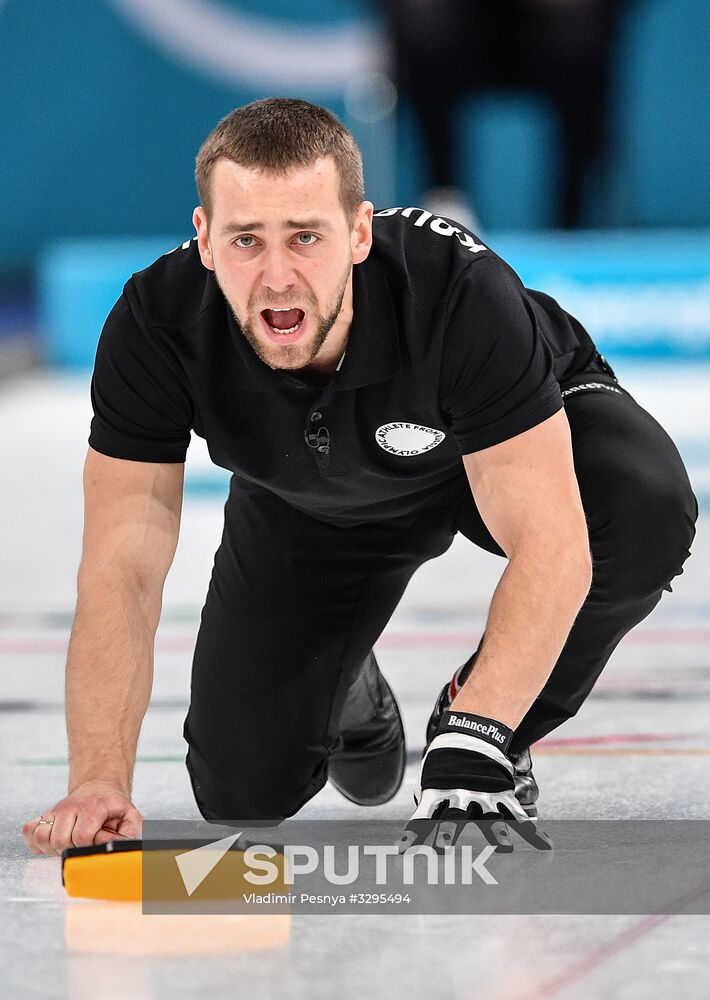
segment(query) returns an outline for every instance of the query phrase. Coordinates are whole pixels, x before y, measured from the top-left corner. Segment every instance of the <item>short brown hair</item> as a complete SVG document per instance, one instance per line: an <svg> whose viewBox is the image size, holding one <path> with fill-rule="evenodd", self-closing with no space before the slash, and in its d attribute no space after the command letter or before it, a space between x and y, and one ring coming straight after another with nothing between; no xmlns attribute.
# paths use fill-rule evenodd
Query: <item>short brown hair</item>
<svg viewBox="0 0 710 1000"><path fill-rule="evenodd" d="M346 214L351 221L364 196L363 169L360 151L350 131L327 109L299 99L270 97L237 108L220 121L204 142L197 155L195 177L200 202L209 217L211 206L210 178L214 164L222 157L246 167L284 172L293 167L310 165L318 158L332 156L340 178L339 197Z"/></svg>

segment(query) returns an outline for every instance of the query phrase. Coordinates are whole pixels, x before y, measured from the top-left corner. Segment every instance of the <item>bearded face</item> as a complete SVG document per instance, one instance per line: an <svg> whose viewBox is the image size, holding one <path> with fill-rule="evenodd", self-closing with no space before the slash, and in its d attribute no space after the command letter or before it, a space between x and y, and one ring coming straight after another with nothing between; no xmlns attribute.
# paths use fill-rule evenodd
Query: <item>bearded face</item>
<svg viewBox="0 0 710 1000"><path fill-rule="evenodd" d="M198 234L198 244L203 264L213 272L244 336L258 357L272 369L326 373L334 369L344 350L352 319L352 267L367 257L371 244L372 204L364 201L353 218L349 219L339 199L339 174L332 157L281 172L247 168L226 159L216 161L211 178L211 205L209 221L203 209L197 208L193 217Z"/></svg>

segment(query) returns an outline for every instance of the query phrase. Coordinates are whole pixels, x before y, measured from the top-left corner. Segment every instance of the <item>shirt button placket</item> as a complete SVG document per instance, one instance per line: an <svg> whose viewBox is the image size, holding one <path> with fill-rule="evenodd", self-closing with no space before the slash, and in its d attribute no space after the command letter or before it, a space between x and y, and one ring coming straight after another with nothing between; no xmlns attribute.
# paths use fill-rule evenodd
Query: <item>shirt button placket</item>
<svg viewBox="0 0 710 1000"><path fill-rule="evenodd" d="M320 473L326 475L331 471L331 459L332 443L329 429L324 424L326 407L331 401L334 388L334 382L332 378L330 382L318 398L314 402L312 411L307 419L304 434L305 440L312 454Z"/></svg>
<svg viewBox="0 0 710 1000"><path fill-rule="evenodd" d="M307 444L311 450L317 465L321 471L327 470L330 460L330 435L327 428L320 425L324 417L322 410L316 409L311 414L307 423L304 436Z"/></svg>

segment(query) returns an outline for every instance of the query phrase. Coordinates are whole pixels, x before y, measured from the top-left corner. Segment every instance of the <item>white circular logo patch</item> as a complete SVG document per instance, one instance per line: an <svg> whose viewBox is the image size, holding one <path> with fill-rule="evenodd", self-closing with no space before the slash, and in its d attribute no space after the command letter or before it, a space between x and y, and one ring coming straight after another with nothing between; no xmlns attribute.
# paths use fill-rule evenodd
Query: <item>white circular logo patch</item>
<svg viewBox="0 0 710 1000"><path fill-rule="evenodd" d="M389 453L399 456L413 456L422 454L438 446L444 439L446 435L443 431L408 422L392 422L381 426L375 431L375 438L379 446Z"/></svg>

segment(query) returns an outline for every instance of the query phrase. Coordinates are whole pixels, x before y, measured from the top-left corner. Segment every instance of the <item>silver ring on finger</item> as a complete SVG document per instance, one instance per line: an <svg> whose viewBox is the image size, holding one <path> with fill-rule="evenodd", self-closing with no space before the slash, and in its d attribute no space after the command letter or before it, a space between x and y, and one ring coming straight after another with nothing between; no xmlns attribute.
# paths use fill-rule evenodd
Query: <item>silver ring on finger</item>
<svg viewBox="0 0 710 1000"><path fill-rule="evenodd" d="M52 819L48 819L40 818L37 825L45 824L50 825L51 825L55 822L55 818L53 817Z"/></svg>

